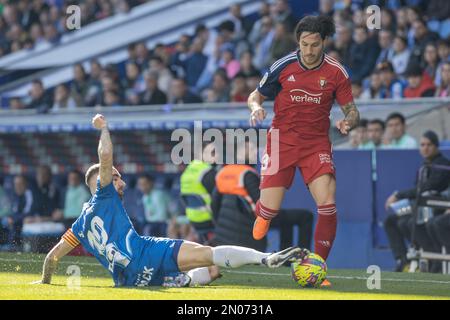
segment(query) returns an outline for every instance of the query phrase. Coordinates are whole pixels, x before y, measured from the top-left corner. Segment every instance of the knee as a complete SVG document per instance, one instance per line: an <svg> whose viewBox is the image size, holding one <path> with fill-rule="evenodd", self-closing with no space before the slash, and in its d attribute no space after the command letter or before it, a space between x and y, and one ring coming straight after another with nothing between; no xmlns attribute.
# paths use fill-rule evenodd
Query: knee
<svg viewBox="0 0 450 320"><path fill-rule="evenodd" d="M202 246L198 249L197 253L194 258L195 259L197 264L200 265L212 265L213 263L213 248L209 246Z"/></svg>

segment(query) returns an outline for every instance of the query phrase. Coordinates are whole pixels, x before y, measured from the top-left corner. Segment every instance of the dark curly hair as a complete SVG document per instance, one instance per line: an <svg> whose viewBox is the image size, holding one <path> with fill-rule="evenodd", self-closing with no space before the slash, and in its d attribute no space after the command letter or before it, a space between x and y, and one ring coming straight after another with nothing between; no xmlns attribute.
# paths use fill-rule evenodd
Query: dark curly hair
<svg viewBox="0 0 450 320"><path fill-rule="evenodd" d="M334 22L332 18L327 16L322 15L320 16L306 16L300 20L296 27L295 32L296 39L299 41L300 37L303 32L319 33L323 40L329 36L333 36L335 32L335 27Z"/></svg>

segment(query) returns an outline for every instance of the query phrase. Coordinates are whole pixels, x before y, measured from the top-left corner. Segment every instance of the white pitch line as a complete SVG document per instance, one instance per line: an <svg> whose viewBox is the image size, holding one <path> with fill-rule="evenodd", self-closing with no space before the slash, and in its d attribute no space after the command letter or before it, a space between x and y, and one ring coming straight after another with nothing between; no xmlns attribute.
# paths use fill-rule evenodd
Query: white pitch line
<svg viewBox="0 0 450 320"><path fill-rule="evenodd" d="M450 286L450 281L427 280L401 279L381 278L381 281L404 282L411 282L418 283L416 282L426 283L445 284L449 284ZM244 271L225 270L223 271L229 273L242 274L257 275L284 276L282 277L290 276L290 274L269 273L265 272L258 272ZM365 277L349 276L327 276L327 278L334 279L358 280L366 280L369 279Z"/></svg>
<svg viewBox="0 0 450 320"><path fill-rule="evenodd" d="M382 281L401 282L427 283L442 284L449 284L450 286L450 281L426 280L403 279L381 278ZM229 273L239 274L258 275L281 276L286 277L291 275L289 274L285 274L262 272L243 271L227 270L223 270L224 272ZM39 260L19 259L12 259L0 258L0 261L9 262L27 263L31 263L44 262ZM351 276L327 276L327 278L334 279L357 280L366 280L369 279L365 277ZM100 267L101 265L97 263L77 262L64 261L60 261L59 264L65 264L82 265L87 266Z"/></svg>

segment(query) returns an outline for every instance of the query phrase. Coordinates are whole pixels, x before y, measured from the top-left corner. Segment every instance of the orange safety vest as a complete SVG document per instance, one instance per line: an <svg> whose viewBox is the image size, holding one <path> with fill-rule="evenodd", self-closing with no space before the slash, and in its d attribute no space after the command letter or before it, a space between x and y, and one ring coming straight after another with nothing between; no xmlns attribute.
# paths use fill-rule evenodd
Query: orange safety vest
<svg viewBox="0 0 450 320"><path fill-rule="evenodd" d="M254 212L256 208L255 204L249 195L249 194L244 185L244 178L246 173L250 171L256 173L257 175L257 171L253 168L251 166L238 164L233 164L224 166L217 174L215 179L216 181L217 190L222 194L236 195L244 198L249 204Z"/></svg>

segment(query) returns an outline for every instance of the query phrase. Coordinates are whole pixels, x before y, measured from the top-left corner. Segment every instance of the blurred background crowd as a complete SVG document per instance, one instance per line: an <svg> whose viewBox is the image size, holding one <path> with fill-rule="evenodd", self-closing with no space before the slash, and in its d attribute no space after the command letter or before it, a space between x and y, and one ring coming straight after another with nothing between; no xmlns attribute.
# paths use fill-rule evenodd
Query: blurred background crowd
<svg viewBox="0 0 450 320"><path fill-rule="evenodd" d="M29 95L24 97L12 97L9 101L9 109L31 108L43 113L85 106L108 106L115 107L139 105L195 103L204 102L244 102L273 62L297 48L293 33L296 21L287 0L277 0L269 2L262 2L257 16L243 16L240 4L231 5L228 18L213 29L201 24L197 26L194 34L182 34L176 43L159 43L150 48L143 41L128 45L128 58L120 63L103 65L96 60L90 60L89 65L77 64L73 67L73 80L47 89L39 79L33 80ZM337 33L326 43L326 52L342 63L351 75L354 98L365 100L390 98L450 97L450 3L437 0L371 1L344 1L320 0L318 13L332 16L336 23ZM0 53L4 54L19 49L57 41L59 36L65 32L63 11L70 1L21 0L12 2L4 0L0 10ZM79 1L85 23L125 11L142 1L126 1L116 0L90 1ZM366 11L366 6L372 3L381 4L381 29L368 29L365 24L370 15Z"/></svg>

